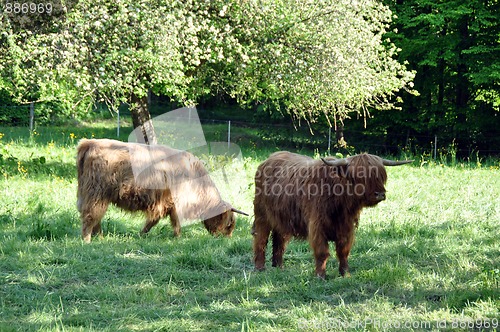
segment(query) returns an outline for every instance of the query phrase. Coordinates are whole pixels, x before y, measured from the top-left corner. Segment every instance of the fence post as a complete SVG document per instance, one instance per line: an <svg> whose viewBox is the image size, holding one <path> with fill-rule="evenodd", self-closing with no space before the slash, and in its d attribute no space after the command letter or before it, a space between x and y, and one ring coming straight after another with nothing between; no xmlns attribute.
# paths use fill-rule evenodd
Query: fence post
<svg viewBox="0 0 500 332"><path fill-rule="evenodd" d="M438 159L437 158L437 135L435 135L434 146L434 160Z"/></svg>
<svg viewBox="0 0 500 332"><path fill-rule="evenodd" d="M120 111L118 107L117 112L117 138L119 138L120 134Z"/></svg>
<svg viewBox="0 0 500 332"><path fill-rule="evenodd" d="M34 128L34 104L32 101L30 104L30 118L29 122L30 128L30 132L33 132Z"/></svg>
<svg viewBox="0 0 500 332"><path fill-rule="evenodd" d="M228 124L228 151L230 148L230 144L231 128L231 122L229 119Z"/></svg>

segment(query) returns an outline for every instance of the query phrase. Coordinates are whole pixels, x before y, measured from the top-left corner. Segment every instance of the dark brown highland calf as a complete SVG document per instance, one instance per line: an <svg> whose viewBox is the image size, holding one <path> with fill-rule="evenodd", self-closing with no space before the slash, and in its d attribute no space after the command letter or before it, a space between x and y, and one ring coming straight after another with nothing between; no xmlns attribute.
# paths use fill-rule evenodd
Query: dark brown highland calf
<svg viewBox="0 0 500 332"><path fill-rule="evenodd" d="M324 279L327 260L329 256L329 241L334 241L339 262L339 271L342 276L349 275L348 257L354 238L354 233L358 223L361 210L365 207L374 206L385 199L385 184L388 177L384 166L394 166L413 162L411 161L394 161L386 160L374 155L362 154L342 159L328 158L317 160L298 154L283 151L274 153L258 167L255 178L255 193L254 206L255 220L252 230L255 268L262 271L265 266L265 252L270 233L272 236L272 266L282 266L285 247L292 237L308 240L313 250L316 263L316 275Z"/></svg>
<svg viewBox="0 0 500 332"><path fill-rule="evenodd" d="M200 160L190 153L159 145L148 146L136 143L126 143L114 140L102 139L82 140L79 144L77 150L78 187L77 195L78 199L77 205L81 215L82 225L82 236L85 242L90 242L92 234L101 233L101 221L110 203L129 211L143 211L146 215L146 223L141 233L146 233L164 217L169 216L176 236L180 235L180 222L185 219L202 219L207 230L214 235L219 233L230 236L235 226L234 212L246 214L233 208L230 204L222 200L218 191Z"/></svg>

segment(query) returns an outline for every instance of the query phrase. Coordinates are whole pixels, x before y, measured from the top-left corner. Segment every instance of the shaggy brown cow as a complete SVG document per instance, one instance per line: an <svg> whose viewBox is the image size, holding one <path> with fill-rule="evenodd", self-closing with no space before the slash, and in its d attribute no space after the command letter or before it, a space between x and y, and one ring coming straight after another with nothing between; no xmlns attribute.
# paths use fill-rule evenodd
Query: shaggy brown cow
<svg viewBox="0 0 500 332"><path fill-rule="evenodd" d="M254 206L255 220L252 228L255 269L263 270L265 266L265 251L270 233L272 233L272 266L282 266L285 247L292 237L308 240L313 250L316 263L316 274L324 279L329 250L328 241L334 241L339 262L339 271L342 276L349 275L348 258L362 207L374 206L385 199L385 184L387 176L384 166L402 165L413 161L391 161L369 154L362 154L342 159L328 158L316 160L309 157L283 151L274 153L258 167L255 178L255 193Z"/></svg>
<svg viewBox="0 0 500 332"><path fill-rule="evenodd" d="M222 200L218 191L200 160L190 153L159 145L148 146L136 143L126 143L114 140L102 139L82 140L79 144L77 150L78 185L78 209L81 215L82 225L82 236L85 242L90 242L92 234L101 233L101 221L110 203L129 211L144 211L147 218L142 233L146 233L159 222L160 218L169 216L176 237L180 234L180 222L184 219L202 219L207 230L214 235L221 233L230 237L235 226L234 212L246 214L233 208L230 204Z"/></svg>

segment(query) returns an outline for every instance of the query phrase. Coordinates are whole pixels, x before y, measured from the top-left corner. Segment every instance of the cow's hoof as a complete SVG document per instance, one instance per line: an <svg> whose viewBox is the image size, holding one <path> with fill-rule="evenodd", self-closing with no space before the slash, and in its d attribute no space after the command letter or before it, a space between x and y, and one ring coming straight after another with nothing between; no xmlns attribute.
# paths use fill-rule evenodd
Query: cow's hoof
<svg viewBox="0 0 500 332"><path fill-rule="evenodd" d="M319 279L326 280L326 274L324 273L317 273L316 275Z"/></svg>
<svg viewBox="0 0 500 332"><path fill-rule="evenodd" d="M345 269L344 271L343 269L339 271L339 272L342 277L349 278L351 277L351 275L349 271L350 270Z"/></svg>

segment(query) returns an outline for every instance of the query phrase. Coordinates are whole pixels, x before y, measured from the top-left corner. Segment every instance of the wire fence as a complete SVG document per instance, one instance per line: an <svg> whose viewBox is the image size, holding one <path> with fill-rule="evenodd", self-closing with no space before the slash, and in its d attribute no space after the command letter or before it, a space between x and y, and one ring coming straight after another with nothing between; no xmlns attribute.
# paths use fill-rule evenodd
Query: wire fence
<svg viewBox="0 0 500 332"><path fill-rule="evenodd" d="M30 130L32 130L34 125L34 110L35 106L34 103L23 105L0 105L0 125L21 126L29 126Z"/></svg>
<svg viewBox="0 0 500 332"><path fill-rule="evenodd" d="M425 153L437 159L439 153L452 152L468 156L474 153L489 155L500 155L500 130L481 133L475 141L466 136L458 136L450 139L449 135L442 135L404 131L380 132L368 129L363 130L344 128L343 134L348 146L341 146L337 145L335 129L325 126L316 126L312 128L305 126L295 126L291 123L277 123L206 118L200 117L200 121L207 141L225 142L258 148L283 149L301 149L316 150L322 153L336 151L358 152L362 151L385 154L396 154L406 151L420 154ZM20 106L0 105L0 125L23 126L33 130L35 122L35 108L34 103ZM130 113L127 109L120 111L119 117L116 118L117 136L119 136L121 126L130 124ZM456 141L470 142L469 147L457 146Z"/></svg>
<svg viewBox="0 0 500 332"><path fill-rule="evenodd" d="M204 127L205 135L222 142L226 138L230 138L232 142L237 144L250 141L257 146L263 146L281 148L292 148L299 149L303 148L325 152L337 151L344 152L362 151L386 154L397 154L403 150L420 154L424 153L436 158L442 153L456 153L468 156L475 153L494 155L500 155L500 145L492 145L488 147L481 146L481 141L476 147L464 148L458 147L456 141L468 141L470 137L459 136L453 139L435 134L410 133L401 131L388 134L373 132L369 130L360 130L344 128L343 133L347 146L343 147L339 146L336 140L335 129L330 127L311 128L305 127L295 127L290 124L277 124L246 122L242 121L206 119L199 119L203 124L210 125ZM500 131L495 134L483 135L488 142L500 138Z"/></svg>

